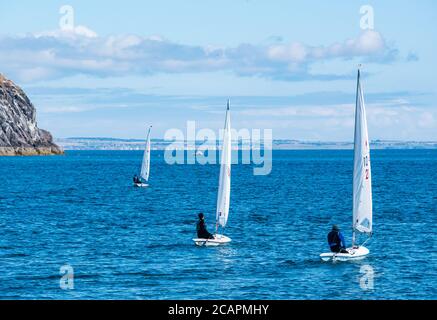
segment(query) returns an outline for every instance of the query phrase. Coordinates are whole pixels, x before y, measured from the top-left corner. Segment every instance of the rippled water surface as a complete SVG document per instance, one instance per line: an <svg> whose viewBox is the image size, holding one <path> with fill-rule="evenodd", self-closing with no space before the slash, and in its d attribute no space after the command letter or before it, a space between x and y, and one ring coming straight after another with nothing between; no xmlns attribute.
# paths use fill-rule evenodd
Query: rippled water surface
<svg viewBox="0 0 437 320"><path fill-rule="evenodd" d="M226 234L234 240L229 245L215 248L197 248L191 240L195 233L196 214L201 210L205 213L209 229L213 230L219 166L215 165L166 165L161 151L152 151L151 186L145 190L131 187L131 177L138 169L143 153L132 151L70 151L62 157L0 157L0 299L283 299L437 299L437 248L436 243L437 209L437 150L374 150L372 154L374 214L374 236L368 245L372 255L360 262L322 263L317 255L327 250L325 239L332 223L340 224L350 244L352 159L352 151L273 151L273 172L266 176L254 176L251 165L233 165L231 207ZM74 267L74 290L60 289L60 267L66 264Z"/></svg>

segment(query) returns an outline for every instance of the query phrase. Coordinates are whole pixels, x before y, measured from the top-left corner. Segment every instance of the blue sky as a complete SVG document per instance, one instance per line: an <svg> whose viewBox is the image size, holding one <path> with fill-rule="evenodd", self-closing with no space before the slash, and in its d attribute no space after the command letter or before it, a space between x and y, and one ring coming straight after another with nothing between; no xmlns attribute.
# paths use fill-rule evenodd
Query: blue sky
<svg viewBox="0 0 437 320"><path fill-rule="evenodd" d="M437 70L435 36L437 20L437 4L433 1L316 1L130 1L119 1L30 1L0 1L0 71L23 87L37 108L39 126L49 130L57 137L80 136L102 136L142 138L147 124L154 124L154 137L161 138L168 128L184 128L187 120L197 120L197 127L222 128L226 98L231 97L233 126L237 128L272 128L274 138L351 141L353 136L353 115L356 66L363 63L363 80L368 114L370 139L437 140L436 80L433 73ZM374 10L374 29L363 30L360 26L360 7L369 4ZM70 5L74 10L74 25L69 29L60 29L60 7Z"/></svg>

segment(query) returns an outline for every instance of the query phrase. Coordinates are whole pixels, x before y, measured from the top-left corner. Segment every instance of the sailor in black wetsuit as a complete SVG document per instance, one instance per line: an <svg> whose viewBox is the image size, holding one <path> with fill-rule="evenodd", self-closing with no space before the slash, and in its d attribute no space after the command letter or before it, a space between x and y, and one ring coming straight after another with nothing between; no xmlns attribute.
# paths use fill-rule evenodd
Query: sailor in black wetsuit
<svg viewBox="0 0 437 320"><path fill-rule="evenodd" d="M214 236L210 233L208 232L205 224L204 217L203 213L199 213L198 218L199 216L199 220L197 223L197 228L196 226L197 232L197 237L201 239L214 239Z"/></svg>
<svg viewBox="0 0 437 320"><path fill-rule="evenodd" d="M339 227L337 225L333 225L332 230L328 235L328 243L332 252L339 253L348 253L347 249L346 251L346 246L344 237L340 231Z"/></svg>
<svg viewBox="0 0 437 320"><path fill-rule="evenodd" d="M141 183L141 182L137 175L134 175L133 180L134 184L138 184Z"/></svg>

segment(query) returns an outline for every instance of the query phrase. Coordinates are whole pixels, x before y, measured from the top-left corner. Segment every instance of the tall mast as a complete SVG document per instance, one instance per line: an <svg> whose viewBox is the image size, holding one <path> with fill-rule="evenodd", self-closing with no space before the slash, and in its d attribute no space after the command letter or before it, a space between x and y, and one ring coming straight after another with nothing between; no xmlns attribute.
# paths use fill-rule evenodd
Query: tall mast
<svg viewBox="0 0 437 320"><path fill-rule="evenodd" d="M358 102L359 96L360 74L360 71L361 65L360 63L358 66L357 78L356 97L355 117L355 121L354 140L354 151L357 146L356 145L356 138L357 132L356 128L358 119L358 109L357 111L359 100ZM355 245L356 239L355 223L354 219L355 219L353 214L353 219L352 228L353 232L352 237L352 247L356 246ZM355 162L355 151L354 153L354 164Z"/></svg>
<svg viewBox="0 0 437 320"><path fill-rule="evenodd" d="M152 126L149 126L148 133L147 131L146 143L144 152L143 156L143 160L141 166L140 175L144 180L148 181L150 170L150 134Z"/></svg>
<svg viewBox="0 0 437 320"><path fill-rule="evenodd" d="M230 102L228 99L227 105L223 135L222 148L220 160L220 167L219 182L217 198L216 221L216 235L220 224L224 228L227 222L229 212L230 192L231 157L230 122Z"/></svg>

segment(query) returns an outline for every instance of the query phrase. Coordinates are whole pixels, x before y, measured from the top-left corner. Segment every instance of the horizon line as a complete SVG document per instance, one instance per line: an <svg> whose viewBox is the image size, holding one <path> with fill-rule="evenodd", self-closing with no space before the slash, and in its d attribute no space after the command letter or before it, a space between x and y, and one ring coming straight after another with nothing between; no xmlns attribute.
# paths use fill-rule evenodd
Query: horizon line
<svg viewBox="0 0 437 320"><path fill-rule="evenodd" d="M81 139L86 140L104 140L127 141L144 141L146 138L124 138L104 136L95 136L97 137L85 136L82 137L78 136L73 136L71 137L55 137L54 140L77 140ZM308 143L353 143L353 140L317 140L307 139L285 138L279 138L275 139L272 139L272 141L294 141ZM371 143L385 142L402 143L437 143L437 140L408 140L384 139L378 138L376 139L370 139ZM151 141L162 141L171 142L188 141L205 142L205 140L172 140L168 140L161 138L151 138ZM252 140L250 139L238 139L239 141L242 140ZM216 139L216 141L220 141L220 139ZM264 139L258 139L262 141ZM213 141L212 139L207 141Z"/></svg>

